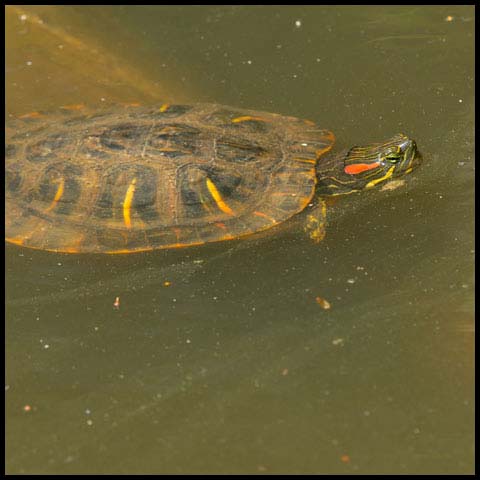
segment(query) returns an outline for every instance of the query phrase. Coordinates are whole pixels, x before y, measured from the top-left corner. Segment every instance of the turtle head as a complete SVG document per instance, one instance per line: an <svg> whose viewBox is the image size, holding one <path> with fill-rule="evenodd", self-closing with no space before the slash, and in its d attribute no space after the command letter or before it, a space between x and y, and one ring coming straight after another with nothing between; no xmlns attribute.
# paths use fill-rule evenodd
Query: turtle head
<svg viewBox="0 0 480 480"><path fill-rule="evenodd" d="M402 134L398 134L384 142L362 146L356 146L337 155L328 169L319 172L319 193L325 195L333 195L344 194L371 188L375 186L380 185L409 173L421 163L421 157L415 141Z"/></svg>

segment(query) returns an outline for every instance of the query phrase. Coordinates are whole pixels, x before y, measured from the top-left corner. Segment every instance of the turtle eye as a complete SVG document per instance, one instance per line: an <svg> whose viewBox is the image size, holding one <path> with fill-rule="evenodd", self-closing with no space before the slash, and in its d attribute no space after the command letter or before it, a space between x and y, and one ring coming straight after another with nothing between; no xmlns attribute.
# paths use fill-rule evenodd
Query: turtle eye
<svg viewBox="0 0 480 480"><path fill-rule="evenodd" d="M390 151L392 152L388 152L385 156L385 161L389 163L394 164L398 163L401 159L401 154L395 151Z"/></svg>

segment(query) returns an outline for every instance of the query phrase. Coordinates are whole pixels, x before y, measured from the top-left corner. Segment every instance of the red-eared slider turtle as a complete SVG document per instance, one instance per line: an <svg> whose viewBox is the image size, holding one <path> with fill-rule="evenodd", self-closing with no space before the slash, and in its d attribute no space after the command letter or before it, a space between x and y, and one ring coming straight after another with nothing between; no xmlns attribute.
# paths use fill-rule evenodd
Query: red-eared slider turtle
<svg viewBox="0 0 480 480"><path fill-rule="evenodd" d="M123 106L92 113L81 106L61 109L56 115L30 114L7 124L6 149L6 240L27 247L60 252L129 253L156 249L175 248L237 238L273 227L302 211L314 200L318 206L308 217L307 228L312 238L321 240L325 223L325 205L321 198L367 189L410 172L419 162L420 156L414 141L400 134L382 143L352 148L337 155L325 154L333 147L334 135L309 121L280 115L208 104L191 105L164 105L155 107Z"/></svg>

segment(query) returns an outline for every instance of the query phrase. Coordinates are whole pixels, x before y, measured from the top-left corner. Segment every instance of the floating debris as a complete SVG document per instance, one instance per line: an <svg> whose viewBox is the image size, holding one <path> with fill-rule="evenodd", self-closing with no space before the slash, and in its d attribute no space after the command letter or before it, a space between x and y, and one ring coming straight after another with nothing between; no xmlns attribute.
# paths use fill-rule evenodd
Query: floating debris
<svg viewBox="0 0 480 480"><path fill-rule="evenodd" d="M114 308L118 309L120 305L120 299L121 298L117 297L116 296L115 301L113 304Z"/></svg>
<svg viewBox="0 0 480 480"><path fill-rule="evenodd" d="M327 310L331 308L331 305L329 301L319 296L318 295L315 299L316 302L322 309Z"/></svg>

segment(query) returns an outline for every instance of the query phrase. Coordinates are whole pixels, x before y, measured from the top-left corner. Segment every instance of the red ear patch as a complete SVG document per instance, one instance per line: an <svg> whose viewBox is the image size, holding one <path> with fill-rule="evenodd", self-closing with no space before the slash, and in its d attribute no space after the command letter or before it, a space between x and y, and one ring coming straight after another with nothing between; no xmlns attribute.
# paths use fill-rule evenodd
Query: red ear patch
<svg viewBox="0 0 480 480"><path fill-rule="evenodd" d="M352 175L358 174L378 167L381 165L378 161L373 163L366 164L364 163L352 164L345 167L344 169L345 173Z"/></svg>

